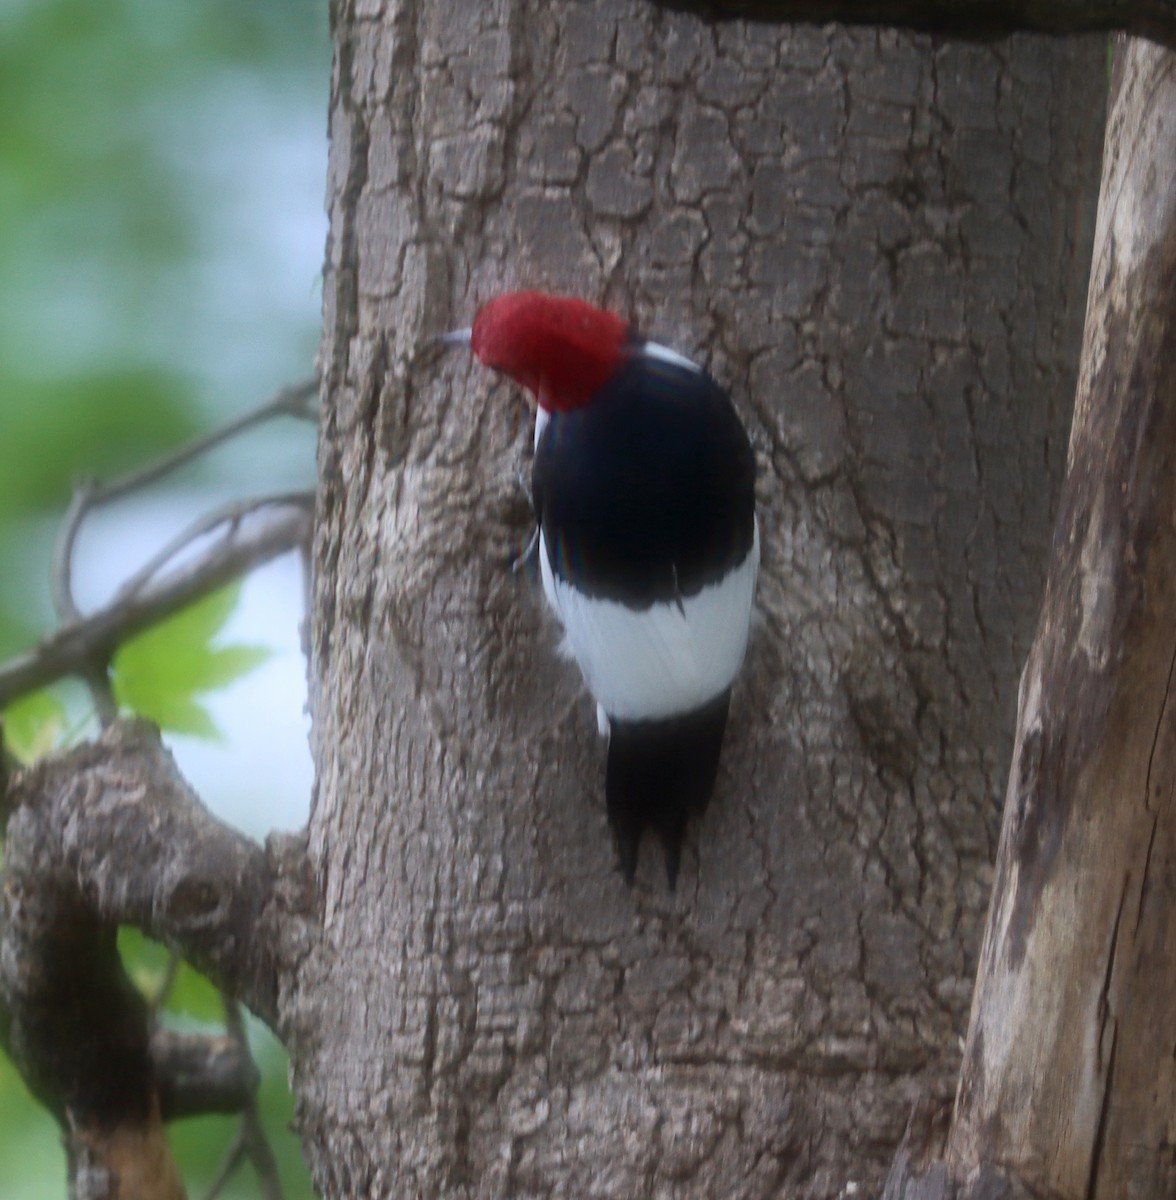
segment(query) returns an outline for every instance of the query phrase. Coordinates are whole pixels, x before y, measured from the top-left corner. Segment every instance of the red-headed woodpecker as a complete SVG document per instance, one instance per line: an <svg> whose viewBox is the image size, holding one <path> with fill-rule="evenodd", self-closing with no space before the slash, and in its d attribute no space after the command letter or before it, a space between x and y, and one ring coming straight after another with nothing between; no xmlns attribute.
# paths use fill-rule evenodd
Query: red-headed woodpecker
<svg viewBox="0 0 1176 1200"><path fill-rule="evenodd" d="M683 835L689 817L704 810L714 787L732 684L745 653L759 558L754 502L755 463L748 437L728 396L705 370L672 350L641 338L624 320L576 299L523 291L498 297L479 309L472 329L444 336L447 342L467 342L482 364L508 375L532 393L538 405L532 483L544 593L567 633L565 643L597 705L601 730L609 735L606 787L607 810L627 883L634 878L641 832L650 825L663 839L670 887L676 883Z"/></svg>

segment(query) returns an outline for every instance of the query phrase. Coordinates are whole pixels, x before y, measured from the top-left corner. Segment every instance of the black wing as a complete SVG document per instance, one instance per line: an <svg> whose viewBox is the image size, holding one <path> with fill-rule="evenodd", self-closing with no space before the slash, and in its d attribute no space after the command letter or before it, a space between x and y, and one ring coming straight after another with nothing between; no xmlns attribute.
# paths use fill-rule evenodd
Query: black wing
<svg viewBox="0 0 1176 1200"><path fill-rule="evenodd" d="M537 446L532 475L533 499L555 574L589 596L617 600L637 609L695 594L744 561L753 544L755 463L748 437L727 394L703 371L636 353L585 408L552 415Z"/></svg>

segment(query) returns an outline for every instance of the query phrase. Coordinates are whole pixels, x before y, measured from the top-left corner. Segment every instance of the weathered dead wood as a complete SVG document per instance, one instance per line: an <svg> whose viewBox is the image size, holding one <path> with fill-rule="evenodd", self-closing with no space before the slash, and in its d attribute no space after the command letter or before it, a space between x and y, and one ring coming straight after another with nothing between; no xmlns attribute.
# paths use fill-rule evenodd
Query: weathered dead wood
<svg viewBox="0 0 1176 1200"><path fill-rule="evenodd" d="M1171 1194L1176 1177L1176 994L1176 934L1171 915L1176 907L1176 707L1172 704L1176 644L1176 187L1176 55L1133 41L1117 57L1084 351L1068 467L1042 618L1022 683L1017 735L988 931L983 950L950 1153L963 1168L996 1158L1018 1170L1029 1185L1070 1197Z"/></svg>
<svg viewBox="0 0 1176 1200"><path fill-rule="evenodd" d="M1176 54L1136 40L1118 48L1081 372L1065 483L1041 619L1022 680L1017 731L993 894L947 1157L958 1185L946 1178L941 1161L920 1171L897 1163L893 1197L972 1196L997 1163L1010 1178L994 1195L1027 1193L1075 1200L1172 1194L1176 1181L1176 926L1176 704L1176 374Z"/></svg>

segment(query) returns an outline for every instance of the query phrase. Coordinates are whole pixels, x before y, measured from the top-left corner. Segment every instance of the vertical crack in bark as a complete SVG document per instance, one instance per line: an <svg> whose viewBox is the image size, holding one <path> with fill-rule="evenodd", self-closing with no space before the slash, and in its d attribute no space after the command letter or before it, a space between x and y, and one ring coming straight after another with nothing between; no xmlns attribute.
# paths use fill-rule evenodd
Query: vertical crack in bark
<svg viewBox="0 0 1176 1200"><path fill-rule="evenodd" d="M1118 1022L1114 1022L1111 1045L1107 1063L1098 1123L1094 1138L1085 1200L1095 1200L1099 1193L1099 1174L1105 1145L1114 1090L1114 1070L1118 1039Z"/></svg>
<svg viewBox="0 0 1176 1200"><path fill-rule="evenodd" d="M1105 1070L1109 1086L1110 1070L1110 1058L1113 1054L1114 1041L1117 1034L1117 1022L1112 1012L1110 993L1117 960L1120 931L1123 911L1130 885L1130 871L1123 884L1110 936L1103 974L1095 1008L1098 1024L1096 1053L1097 1057L1096 1065L1098 1069ZM1103 1056L1108 1024L1112 1026L1112 1046L1108 1062L1104 1065Z"/></svg>
<svg viewBox="0 0 1176 1200"><path fill-rule="evenodd" d="M1176 676L1176 643L1170 657L1166 683L1156 719L1147 762L1144 790L1144 806L1149 813L1154 813L1152 793L1152 778L1157 750L1160 746L1166 717L1173 698L1173 681ZM1155 826L1153 822L1153 839Z"/></svg>
<svg viewBox="0 0 1176 1200"><path fill-rule="evenodd" d="M1135 921L1132 933L1134 938L1138 933L1144 912L1146 901L1154 882L1150 878L1152 866L1152 857L1159 826L1159 815L1153 818L1148 836L1147 845L1140 877L1140 884L1135 916Z"/></svg>

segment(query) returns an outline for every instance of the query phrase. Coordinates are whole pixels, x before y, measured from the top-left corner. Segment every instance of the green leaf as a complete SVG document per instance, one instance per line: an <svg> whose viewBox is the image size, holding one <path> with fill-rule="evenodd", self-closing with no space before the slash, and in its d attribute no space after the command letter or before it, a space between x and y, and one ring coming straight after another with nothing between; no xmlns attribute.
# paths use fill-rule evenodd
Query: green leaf
<svg viewBox="0 0 1176 1200"><path fill-rule="evenodd" d="M154 720L164 730L212 739L221 735L206 707L196 697L223 688L266 661L271 653L266 647L242 645L216 646L210 644L225 625L240 596L239 584L220 590L126 643L116 654L112 664L113 685L119 706Z"/></svg>
<svg viewBox="0 0 1176 1200"><path fill-rule="evenodd" d="M140 715L147 716L163 730L213 741L223 740L223 735L206 707L190 697L169 695L161 688L155 695L141 689L137 702L128 703L124 695L120 695L120 706L131 709Z"/></svg>
<svg viewBox="0 0 1176 1200"><path fill-rule="evenodd" d="M60 700L49 691L38 691L13 702L3 712L4 745L22 764L27 765L53 750L59 743L65 727L65 710Z"/></svg>

